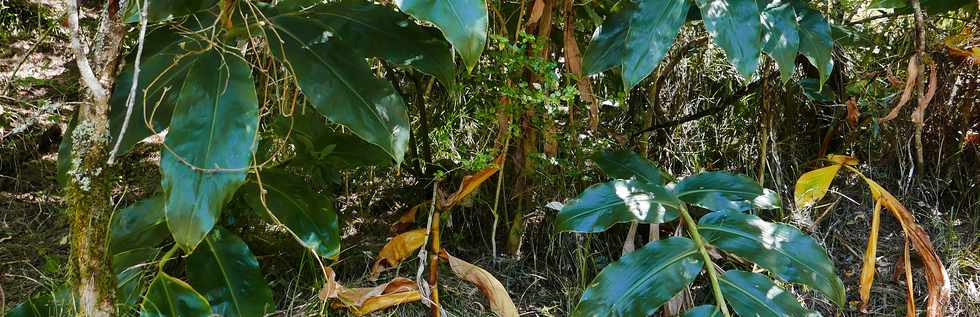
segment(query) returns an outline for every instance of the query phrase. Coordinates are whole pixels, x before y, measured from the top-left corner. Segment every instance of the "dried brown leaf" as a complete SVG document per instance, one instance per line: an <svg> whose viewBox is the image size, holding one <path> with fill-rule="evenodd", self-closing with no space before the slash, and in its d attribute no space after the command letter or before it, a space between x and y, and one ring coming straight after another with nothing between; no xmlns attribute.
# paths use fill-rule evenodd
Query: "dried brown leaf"
<svg viewBox="0 0 980 317"><path fill-rule="evenodd" d="M375 280L385 267L389 267L397 265L400 261L412 254L423 245L427 233L426 229L422 228L409 231L398 235L391 239L380 251L377 258L372 267L371 278Z"/></svg>
<svg viewBox="0 0 980 317"><path fill-rule="evenodd" d="M909 100L915 86L917 77L919 76L918 71L918 62L916 56L912 56L910 59L907 70L908 76L906 80L905 87L898 104L884 117L879 120L879 122L886 122L896 118L901 109Z"/></svg>
<svg viewBox="0 0 980 317"><path fill-rule="evenodd" d="M324 300L337 299L336 307L343 307L348 309L357 316L361 316L379 310L405 303L417 301L421 299L416 283L409 279L398 277L386 283L374 287L362 288L346 288L335 280L335 272L330 268L325 268L327 280L319 294L319 299Z"/></svg>
<svg viewBox="0 0 980 317"><path fill-rule="evenodd" d="M921 127L924 123L924 119L925 111L935 94L938 86L937 79L937 69L935 63L930 66L930 72L929 85L926 94L918 99L918 105L911 116L911 121Z"/></svg>
<svg viewBox="0 0 980 317"><path fill-rule="evenodd" d="M440 253L440 257L448 261L453 272L459 277L476 285L488 299L490 304L491 310L499 316L504 317L518 317L519 314L508 292L498 280L485 270L477 266L454 257L444 251Z"/></svg>
<svg viewBox="0 0 980 317"><path fill-rule="evenodd" d="M876 271L876 255L878 236L879 237L881 201L876 201L873 211L871 229L866 250L864 256L862 269L860 279L860 289L859 293L861 301L861 312L868 313L867 309L869 304L871 287L873 283Z"/></svg>
<svg viewBox="0 0 980 317"><path fill-rule="evenodd" d="M492 166L487 167L479 171L475 174L465 176L462 181L458 190L441 203L442 210L448 210L460 202L478 188L481 184L498 171L503 164L505 157L504 153L501 153L494 161Z"/></svg>

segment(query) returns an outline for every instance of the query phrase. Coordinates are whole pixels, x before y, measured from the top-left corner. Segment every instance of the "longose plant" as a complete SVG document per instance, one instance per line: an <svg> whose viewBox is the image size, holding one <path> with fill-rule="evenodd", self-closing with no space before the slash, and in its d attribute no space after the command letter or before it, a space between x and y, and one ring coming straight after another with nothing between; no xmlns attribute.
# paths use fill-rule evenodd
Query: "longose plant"
<svg viewBox="0 0 980 317"><path fill-rule="evenodd" d="M615 224L634 221L651 224L668 222L680 218L689 236L654 241L606 266L590 284L573 312L572 316L650 316L677 294L688 287L702 271L706 272L716 305L699 306L687 311L683 316L730 316L728 305L740 316L819 316L816 312L804 309L792 294L774 283L767 275L735 269L722 271L713 261L709 248L716 248L754 263L784 282L806 285L822 293L839 306L844 304L845 290L826 251L812 238L790 225L766 222L757 216L745 213L753 208L769 209L780 208L778 196L746 177L722 172L705 172L665 185L658 166L634 153L622 151L607 151L599 154L594 160L606 174L616 179L591 186L563 207L558 214L558 231L588 233L605 231ZM689 204L712 211L696 221L691 214Z"/></svg>

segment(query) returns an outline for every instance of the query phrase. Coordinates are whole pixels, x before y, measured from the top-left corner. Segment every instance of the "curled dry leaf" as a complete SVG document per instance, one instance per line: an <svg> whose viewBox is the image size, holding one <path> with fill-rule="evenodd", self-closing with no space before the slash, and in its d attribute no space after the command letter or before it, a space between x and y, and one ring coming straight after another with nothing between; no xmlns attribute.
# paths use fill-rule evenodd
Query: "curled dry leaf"
<svg viewBox="0 0 980 317"><path fill-rule="evenodd" d="M880 201L882 206L890 211L899 221L904 231L922 260L925 267L925 273L927 281L928 297L926 311L926 317L939 317L944 315L945 307L950 295L950 284L946 270L935 250L927 233L922 227L917 224L912 213L891 194L873 180L864 178L870 189L875 200ZM906 271L910 270L906 260ZM909 279L908 284L910 288L912 284Z"/></svg>
<svg viewBox="0 0 980 317"><path fill-rule="evenodd" d="M855 166L860 162L855 158L850 156L844 155L832 154L827 155L827 160L836 163L851 166Z"/></svg>
<svg viewBox="0 0 980 317"><path fill-rule="evenodd" d="M857 128L858 121L860 114L860 112L857 106L857 98L853 96L848 99L847 104L847 121L851 128L853 129Z"/></svg>
<svg viewBox="0 0 980 317"><path fill-rule="evenodd" d="M374 287L362 288L346 288L335 280L336 273L330 268L325 268L327 280L319 294L320 300L336 299L335 307L344 307L350 309L355 315L360 316L376 311L401 304L421 300L421 295L418 291L416 282L409 279L398 277L386 283Z"/></svg>
<svg viewBox="0 0 980 317"><path fill-rule="evenodd" d="M573 0L565 0L564 9L566 20L565 28L563 32L564 54L565 60L569 70L575 77L577 86L581 100L589 104L589 110L590 126L591 130L596 131L598 127L598 100L595 98L590 79L582 72L582 57L574 33L574 17Z"/></svg>
<svg viewBox="0 0 980 317"><path fill-rule="evenodd" d="M452 256L442 250L440 257L448 261L453 272L459 277L476 285L488 299L492 310L499 316L504 317L515 317L519 316L517 309L507 291L499 281L484 269Z"/></svg>
<svg viewBox="0 0 980 317"><path fill-rule="evenodd" d="M937 68L935 64L930 64L930 75L928 89L925 96L921 96L918 100L918 105L911 116L911 121L921 127L924 123L924 119L925 111L936 92L938 84L937 81Z"/></svg>
<svg viewBox="0 0 980 317"><path fill-rule="evenodd" d="M372 266L371 278L375 280L385 267L391 267L397 265L403 259L412 254L423 245L427 233L425 228L408 231L398 235L391 239L380 251L377 259Z"/></svg>
<svg viewBox="0 0 980 317"><path fill-rule="evenodd" d="M543 0L535 0L532 6L531 14L528 21L527 25L533 25L537 23L541 18L543 14L545 5Z"/></svg>
<svg viewBox="0 0 980 317"><path fill-rule="evenodd" d="M905 85L903 93L900 98L899 103L884 117L879 120L881 122L886 122L896 118L901 109L909 100L915 86L918 75L918 62L916 56L912 56L910 59L907 70L908 76Z"/></svg>
<svg viewBox="0 0 980 317"><path fill-rule="evenodd" d="M916 309L914 292L910 259L909 241L908 232L905 232L904 246L903 259L905 275L907 303L906 311L907 311L906 317L916 317Z"/></svg>
<svg viewBox="0 0 980 317"><path fill-rule="evenodd" d="M494 161L492 166L487 167L479 171L475 174L465 176L462 181L459 189L445 200L440 203L441 204L440 208L443 210L448 210L460 202L477 189L485 181L499 170L502 165L505 158L504 153L501 153Z"/></svg>
<svg viewBox="0 0 980 317"><path fill-rule="evenodd" d="M868 313L867 309L869 304L871 287L873 283L876 271L876 253L880 224L880 213L881 205L880 201L876 201L872 215L871 232L869 236L867 247L864 256L862 269L860 279L860 286L861 312Z"/></svg>
<svg viewBox="0 0 980 317"><path fill-rule="evenodd" d="M406 212L400 216L398 220L392 225L393 232L398 233L402 233L408 231L415 223L417 215L419 209L427 209L429 206L430 200L427 200L414 206Z"/></svg>

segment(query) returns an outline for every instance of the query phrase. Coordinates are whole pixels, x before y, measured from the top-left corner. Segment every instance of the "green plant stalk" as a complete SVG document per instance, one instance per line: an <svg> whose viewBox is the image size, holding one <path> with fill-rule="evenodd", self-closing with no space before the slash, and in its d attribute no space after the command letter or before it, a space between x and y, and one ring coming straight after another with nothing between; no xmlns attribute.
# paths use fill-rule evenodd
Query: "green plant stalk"
<svg viewBox="0 0 980 317"><path fill-rule="evenodd" d="M720 286L714 264L706 248L702 237L697 229L696 223L690 215L686 207L681 203L678 209L679 209L685 223L688 228L689 233L694 241L704 261L704 264L710 280L713 293L717 305L724 317L731 317L731 315L727 308L727 306L723 295L721 292Z"/></svg>

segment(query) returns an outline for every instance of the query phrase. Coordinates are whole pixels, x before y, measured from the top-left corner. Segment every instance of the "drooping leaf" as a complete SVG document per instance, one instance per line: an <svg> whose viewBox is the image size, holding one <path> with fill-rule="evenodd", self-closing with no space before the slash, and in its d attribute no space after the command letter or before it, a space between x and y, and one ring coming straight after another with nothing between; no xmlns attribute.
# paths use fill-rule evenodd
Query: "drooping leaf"
<svg viewBox="0 0 980 317"><path fill-rule="evenodd" d="M112 218L110 226L110 254L116 254L139 248L154 247L166 241L170 236L164 213L164 195L155 195L149 198L144 199L118 211Z"/></svg>
<svg viewBox="0 0 980 317"><path fill-rule="evenodd" d="M504 285L491 274L482 268L459 259L450 255L444 251L439 256L448 261L452 270L458 277L476 285L489 301L489 305L491 309L497 316L504 317L518 317L519 313Z"/></svg>
<svg viewBox="0 0 980 317"><path fill-rule="evenodd" d="M120 311L139 311L137 306L146 285L143 278L145 269L152 266L146 265L153 261L160 252L158 248L150 247L148 248L136 248L123 252L114 254L111 262L116 279L117 285L117 302L121 304L119 308Z"/></svg>
<svg viewBox="0 0 980 317"><path fill-rule="evenodd" d="M455 84L455 69L449 45L437 30L419 25L408 16L384 6L360 0L349 0L341 2L332 3L324 7L311 9L309 13L332 28L337 36L364 56L379 57L396 64L409 66L436 77L447 87L453 88Z"/></svg>
<svg viewBox="0 0 980 317"><path fill-rule="evenodd" d="M707 243L752 262L768 270L784 281L806 285L819 291L842 307L845 301L845 289L826 250L810 237L791 225L766 222L757 216L735 212L713 212L702 217L699 221L698 229Z"/></svg>
<svg viewBox="0 0 980 317"><path fill-rule="evenodd" d="M682 201L713 211L745 211L754 207L764 209L780 208L780 201L777 193L763 188L751 179L743 175L737 175L724 172L704 172L699 174L687 177L674 184L670 189Z"/></svg>
<svg viewBox="0 0 980 317"><path fill-rule="evenodd" d="M219 226L214 228L199 248L187 258L187 274L191 284L206 297L210 305L212 313L222 316L262 316L274 310L272 292L259 269L258 262L245 243L231 232Z"/></svg>
<svg viewBox="0 0 980 317"><path fill-rule="evenodd" d="M872 221L866 249L863 260L862 269L860 277L860 287L859 294L861 302L861 307L862 311L866 310L869 304L871 288L873 284L876 271L876 264L877 260L876 255L878 237L879 235L881 201L876 201L874 207L872 217Z"/></svg>
<svg viewBox="0 0 980 317"><path fill-rule="evenodd" d="M256 92L250 74L250 67L240 56L215 50L202 53L188 71L185 80L195 85L184 85L177 100L170 131L167 136L160 163L163 176L162 185L165 196L165 212L168 226L176 242L188 252L194 249L216 223L222 208L244 181L247 168L251 160L258 121Z"/></svg>
<svg viewBox="0 0 980 317"><path fill-rule="evenodd" d="M408 141L409 131L407 111L403 101L389 82L375 78L366 62L351 49L322 27L312 18L290 15L279 15L271 19L271 29L266 32L273 55L289 67L298 79L299 86L310 102L319 112L332 121L347 126L355 134L367 141L380 147L398 163L402 162Z"/></svg>
<svg viewBox="0 0 980 317"><path fill-rule="evenodd" d="M779 317L788 316L813 317L822 316L818 313L803 308L793 294L775 285L767 278L761 274L737 270L729 270L719 277L720 286L727 302L739 316Z"/></svg>
<svg viewBox="0 0 980 317"><path fill-rule="evenodd" d="M794 4L796 10L799 26L799 34L800 40L799 47L799 51L818 69L820 78L819 84L820 88L826 81L834 67L834 62L832 56L833 42L830 25L820 12L809 8L806 4L801 1L795 1Z"/></svg>
<svg viewBox="0 0 980 317"><path fill-rule="evenodd" d="M386 283L374 287L358 288L346 288L335 280L336 273L328 266L325 270L327 280L319 294L321 300L335 299L339 301L334 307L345 307L357 316L369 314L375 311L402 304L421 300L421 295L418 290L416 282L405 278L397 277Z"/></svg>
<svg viewBox="0 0 980 317"><path fill-rule="evenodd" d="M189 15L212 7L219 1L215 0L148 0L147 19L150 23L169 20ZM140 12L143 1L141 0L127 1L127 7L124 16L124 21L128 23L140 22Z"/></svg>
<svg viewBox="0 0 980 317"><path fill-rule="evenodd" d="M385 264L389 267L397 265L403 259L407 257L423 246L427 233L426 229L422 228L406 232L398 235L391 239L379 252L377 260L373 264L371 276L376 278L380 274Z"/></svg>
<svg viewBox="0 0 980 317"><path fill-rule="evenodd" d="M478 61L486 45L488 22L488 12L487 5L484 0L397 0L393 2L403 11L418 19L430 22L439 28L461 57L468 70L472 70Z"/></svg>
<svg viewBox="0 0 980 317"><path fill-rule="evenodd" d="M576 80L576 84L578 89L578 94L581 100L589 105L589 116L590 128L594 131L598 129L599 111L599 103L594 93L591 81L582 70L582 56L575 33L575 27L565 27L563 31L563 51L567 69L572 74L572 78ZM575 13L572 0L566 0L563 5L563 9L566 25L573 26L575 22Z"/></svg>
<svg viewBox="0 0 980 317"><path fill-rule="evenodd" d="M140 70L132 112L117 155L125 154L137 143L153 134L164 130L169 126L175 106L188 70L198 57L190 51L201 50L200 43L194 43L180 35L175 29L168 27L161 27L147 33L140 63ZM135 57L135 52L128 56L126 66L121 70L114 86L110 100L110 139L113 145L119 140L121 130L127 114L127 99L132 85ZM135 0L129 2L142 2Z"/></svg>
<svg viewBox="0 0 980 317"><path fill-rule="evenodd" d="M264 189L264 202L258 182L250 182L242 187L242 193L249 205L257 214L276 223L282 224L293 237L304 246L323 258L334 258L340 253L340 236L339 223L333 200L326 196L316 193L305 183L294 177L277 170L263 170L260 176L261 180L261 189Z"/></svg>
<svg viewBox="0 0 980 317"><path fill-rule="evenodd" d="M596 74L619 65L625 53L625 38L629 28L633 15L638 9L637 5L632 1L625 1L619 11L618 11L607 17L600 27L596 29L585 51L582 62L583 71L589 75Z"/></svg>
<svg viewBox="0 0 980 317"><path fill-rule="evenodd" d="M76 309L77 305L73 299L73 294L69 285L64 285L53 290L34 296L6 311L4 316L11 317L49 317L72 316L78 313Z"/></svg>
<svg viewBox="0 0 980 317"><path fill-rule="evenodd" d="M762 23L760 19L760 9L755 0L696 0L701 12L705 27L717 45L724 49L729 61L743 77L749 78L757 68L762 50Z"/></svg>
<svg viewBox="0 0 980 317"><path fill-rule="evenodd" d="M811 205L822 199L826 194L833 180L838 173L842 165L838 164L834 164L829 166L818 169L802 174L795 185L794 198L797 209Z"/></svg>
<svg viewBox="0 0 980 317"><path fill-rule="evenodd" d="M648 184L664 186L659 166L655 163L631 151L620 150L600 151L593 159L606 175L618 179L629 179L634 177L638 180Z"/></svg>
<svg viewBox="0 0 980 317"><path fill-rule="evenodd" d="M676 211L681 202L663 187L644 183L634 180L615 180L607 182L596 184L584 190L580 196L564 205L559 212L556 226L559 231L588 232L599 232L604 231L616 223L635 221L646 223L662 223L675 219L678 215Z"/></svg>
<svg viewBox="0 0 980 317"><path fill-rule="evenodd" d="M465 176L461 182L459 189L448 197L445 200L441 205L442 210L448 210L460 202L477 189L478 189L480 185L499 170L504 162L505 157L505 153L501 153L494 161L492 165L485 168L472 175Z"/></svg>
<svg viewBox="0 0 980 317"><path fill-rule="evenodd" d="M795 60L798 53L800 39L799 34L796 12L789 2L775 1L768 4L762 12L762 21L765 28L763 43L764 43L763 50L773 58L779 66L780 70L780 78L785 83L791 78L795 70Z"/></svg>
<svg viewBox="0 0 980 317"><path fill-rule="evenodd" d="M211 309L206 299L186 283L163 272L159 272L151 283L142 303L141 317L168 317L172 316L193 317L206 317L210 315Z"/></svg>
<svg viewBox="0 0 980 317"><path fill-rule="evenodd" d="M703 263L693 241L680 237L673 237L665 240L654 241L608 265L600 272L585 291L571 316L650 316L672 297L690 284L702 269Z"/></svg>
<svg viewBox="0 0 980 317"><path fill-rule="evenodd" d="M721 317L722 315L720 311L716 306L712 305L701 305L692 308L685 312L681 317Z"/></svg>

